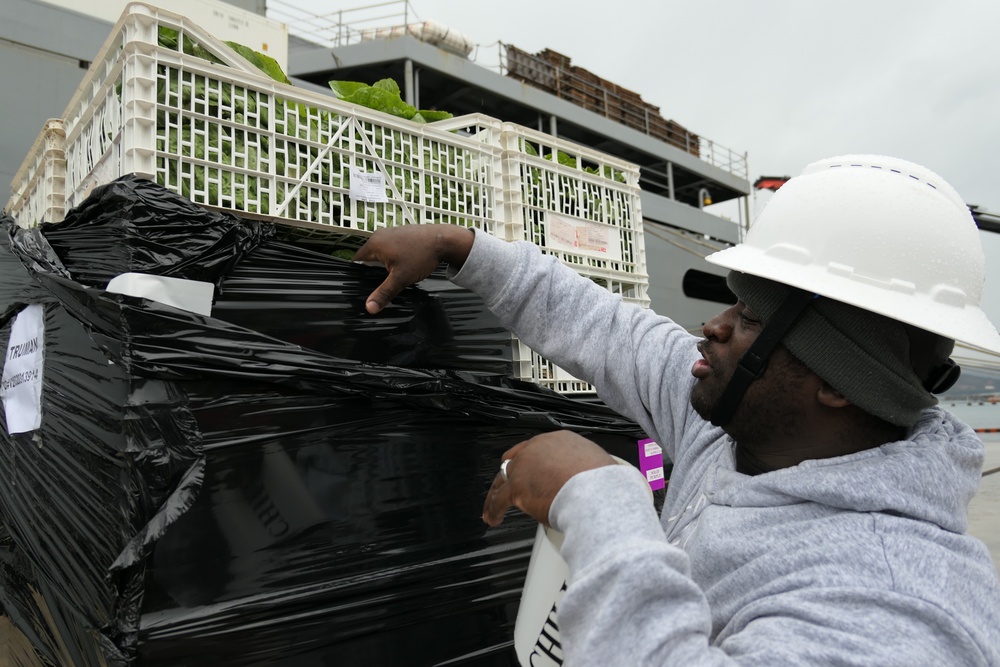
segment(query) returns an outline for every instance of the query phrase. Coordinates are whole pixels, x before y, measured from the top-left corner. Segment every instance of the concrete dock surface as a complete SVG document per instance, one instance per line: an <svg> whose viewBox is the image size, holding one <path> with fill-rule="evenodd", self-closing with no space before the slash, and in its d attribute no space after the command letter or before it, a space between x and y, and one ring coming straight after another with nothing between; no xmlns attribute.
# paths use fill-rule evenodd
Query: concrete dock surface
<svg viewBox="0 0 1000 667"><path fill-rule="evenodd" d="M969 533L981 539L990 550L996 568L1000 571L1000 433L981 433L986 453L983 469L984 473L979 492L970 504L969 511Z"/></svg>

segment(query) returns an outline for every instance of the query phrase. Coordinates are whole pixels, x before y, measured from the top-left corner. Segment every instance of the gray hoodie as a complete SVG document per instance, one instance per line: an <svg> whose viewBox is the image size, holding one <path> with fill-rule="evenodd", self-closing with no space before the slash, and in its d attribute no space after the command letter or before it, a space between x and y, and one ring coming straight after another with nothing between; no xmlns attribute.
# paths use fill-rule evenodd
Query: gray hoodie
<svg viewBox="0 0 1000 667"><path fill-rule="evenodd" d="M580 378L592 383L605 403L637 421L675 463L662 514L658 520L640 486L627 477L640 475L628 467L610 466L576 475L557 494L549 515L550 523L565 534L562 554L570 569L569 585L557 613L567 665L1000 665L1000 587L989 553L981 542L965 534L968 504L978 487L983 459L983 443L969 427L938 407L926 409L906 440L842 457L811 461L754 477L736 472L731 438L699 417L689 402L697 339L666 318L628 304L525 243L506 243L478 233L471 256L454 281L481 294L491 309L529 346Z"/></svg>

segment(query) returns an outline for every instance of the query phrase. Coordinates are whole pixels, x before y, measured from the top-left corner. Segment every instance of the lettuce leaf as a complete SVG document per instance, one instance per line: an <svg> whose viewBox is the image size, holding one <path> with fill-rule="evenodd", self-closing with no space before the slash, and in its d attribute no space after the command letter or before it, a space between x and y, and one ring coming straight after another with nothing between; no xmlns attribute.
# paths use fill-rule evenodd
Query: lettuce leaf
<svg viewBox="0 0 1000 667"><path fill-rule="evenodd" d="M344 100L351 96L360 89L368 87L369 85L361 82L345 81L330 81L328 83L336 98Z"/></svg>
<svg viewBox="0 0 1000 667"><path fill-rule="evenodd" d="M227 45L252 64L271 78L281 83L289 84L291 83L275 59L265 54L258 52L251 48L233 41L225 41Z"/></svg>
<svg viewBox="0 0 1000 667"><path fill-rule="evenodd" d="M431 110L421 110L416 113L412 119L413 121L421 123L431 123L452 118L453 114L447 111Z"/></svg>
<svg viewBox="0 0 1000 667"><path fill-rule="evenodd" d="M338 81L329 82L330 87L339 98L347 102L406 119L413 119L417 112L416 108L404 102L401 98L399 86L393 79L383 79L372 85L360 84L356 82Z"/></svg>

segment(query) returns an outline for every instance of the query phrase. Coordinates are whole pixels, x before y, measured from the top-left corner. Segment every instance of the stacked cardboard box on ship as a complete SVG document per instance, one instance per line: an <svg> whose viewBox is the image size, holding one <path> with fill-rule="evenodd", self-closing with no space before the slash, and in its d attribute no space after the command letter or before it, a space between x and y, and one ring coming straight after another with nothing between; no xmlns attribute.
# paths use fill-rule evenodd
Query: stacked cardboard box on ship
<svg viewBox="0 0 1000 667"><path fill-rule="evenodd" d="M584 68L572 65L571 58L550 49L544 49L536 54L530 54L511 45L506 45L506 64L508 76L527 83L622 124L662 140L696 156L700 155L699 137L674 121L665 119L658 107L642 100L641 95L600 77Z"/></svg>

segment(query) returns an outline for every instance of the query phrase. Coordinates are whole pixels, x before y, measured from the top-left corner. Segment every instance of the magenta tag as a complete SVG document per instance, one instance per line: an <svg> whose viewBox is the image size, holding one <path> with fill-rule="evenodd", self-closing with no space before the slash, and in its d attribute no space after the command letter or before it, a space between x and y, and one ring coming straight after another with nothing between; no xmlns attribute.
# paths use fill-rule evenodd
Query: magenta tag
<svg viewBox="0 0 1000 667"><path fill-rule="evenodd" d="M644 475L652 490L664 489L665 485L662 448L652 439L644 439L638 441L639 467L640 471Z"/></svg>

